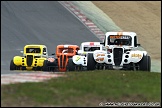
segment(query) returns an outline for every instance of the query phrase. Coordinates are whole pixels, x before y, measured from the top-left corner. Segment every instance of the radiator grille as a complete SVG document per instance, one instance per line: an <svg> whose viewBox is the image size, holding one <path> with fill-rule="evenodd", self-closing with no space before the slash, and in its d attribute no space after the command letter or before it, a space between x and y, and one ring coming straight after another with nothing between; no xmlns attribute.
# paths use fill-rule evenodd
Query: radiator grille
<svg viewBox="0 0 162 108"><path fill-rule="evenodd" d="M122 60L123 50L122 48L114 48L113 54L114 56L114 60L115 66L119 66L120 65Z"/></svg>
<svg viewBox="0 0 162 108"><path fill-rule="evenodd" d="M60 58L60 68L65 68L66 58L67 58L66 55L61 55Z"/></svg>
<svg viewBox="0 0 162 108"><path fill-rule="evenodd" d="M27 55L27 66L31 66L33 61L33 56L31 55Z"/></svg>

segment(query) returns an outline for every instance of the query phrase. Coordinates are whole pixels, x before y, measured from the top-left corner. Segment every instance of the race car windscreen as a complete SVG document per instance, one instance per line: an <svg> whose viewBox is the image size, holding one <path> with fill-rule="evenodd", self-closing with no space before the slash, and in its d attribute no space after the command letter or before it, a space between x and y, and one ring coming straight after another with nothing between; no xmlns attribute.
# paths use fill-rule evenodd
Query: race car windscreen
<svg viewBox="0 0 162 108"><path fill-rule="evenodd" d="M58 51L58 53L73 53L74 51L73 50L75 49L71 48L59 48Z"/></svg>
<svg viewBox="0 0 162 108"><path fill-rule="evenodd" d="M88 52L89 51L101 50L100 49L100 47L84 47L84 51Z"/></svg>
<svg viewBox="0 0 162 108"><path fill-rule="evenodd" d="M40 53L41 49L40 51L40 48L26 48L26 53Z"/></svg>
<svg viewBox="0 0 162 108"><path fill-rule="evenodd" d="M132 42L132 37L128 35L110 35L108 38L108 43L106 44L111 45L125 45L130 46Z"/></svg>

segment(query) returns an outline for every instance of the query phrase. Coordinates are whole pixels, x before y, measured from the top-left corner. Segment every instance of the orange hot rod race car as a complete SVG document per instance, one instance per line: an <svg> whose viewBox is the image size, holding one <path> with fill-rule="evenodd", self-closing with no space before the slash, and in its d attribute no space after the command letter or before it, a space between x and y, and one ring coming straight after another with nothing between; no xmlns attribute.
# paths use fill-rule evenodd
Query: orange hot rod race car
<svg viewBox="0 0 162 108"><path fill-rule="evenodd" d="M68 45L58 45L56 48L56 55L55 53L51 55L55 55L56 56L51 56L50 58L50 55L46 61L45 59L42 70L45 71L55 71L64 72L68 70L68 62L69 58L72 58L75 54L76 56L78 49L79 51L79 46L75 45L70 45L66 44Z"/></svg>

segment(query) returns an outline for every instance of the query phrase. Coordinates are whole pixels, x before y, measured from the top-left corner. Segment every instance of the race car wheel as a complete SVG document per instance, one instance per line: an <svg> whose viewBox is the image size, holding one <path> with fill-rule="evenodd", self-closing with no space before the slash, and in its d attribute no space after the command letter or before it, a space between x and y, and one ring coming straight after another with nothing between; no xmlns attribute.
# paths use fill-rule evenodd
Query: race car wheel
<svg viewBox="0 0 162 108"><path fill-rule="evenodd" d="M151 57L150 56L146 56L148 57L148 70L150 73L151 69Z"/></svg>
<svg viewBox="0 0 162 108"><path fill-rule="evenodd" d="M104 68L104 64L98 63L100 64L97 64L96 68L99 70L103 70Z"/></svg>
<svg viewBox="0 0 162 108"><path fill-rule="evenodd" d="M87 59L87 70L95 70L96 64L96 62L93 57L93 54L88 54Z"/></svg>
<svg viewBox="0 0 162 108"><path fill-rule="evenodd" d="M38 66L39 67L36 67L35 71L41 71L42 67Z"/></svg>
<svg viewBox="0 0 162 108"><path fill-rule="evenodd" d="M75 64L73 62L72 58L69 58L68 62L68 66L67 67L69 71L75 71Z"/></svg>
<svg viewBox="0 0 162 108"><path fill-rule="evenodd" d="M22 66L22 70L26 70L26 67L24 66Z"/></svg>
<svg viewBox="0 0 162 108"><path fill-rule="evenodd" d="M47 62L49 61L45 60L44 59L43 68L42 66L42 71L48 71L48 66Z"/></svg>
<svg viewBox="0 0 162 108"><path fill-rule="evenodd" d="M10 70L16 70L16 66L13 61L14 60L11 60L10 65Z"/></svg>
<svg viewBox="0 0 162 108"><path fill-rule="evenodd" d="M145 71L149 71L150 73L151 69L151 60L150 56L143 56L142 60L139 62L139 70Z"/></svg>

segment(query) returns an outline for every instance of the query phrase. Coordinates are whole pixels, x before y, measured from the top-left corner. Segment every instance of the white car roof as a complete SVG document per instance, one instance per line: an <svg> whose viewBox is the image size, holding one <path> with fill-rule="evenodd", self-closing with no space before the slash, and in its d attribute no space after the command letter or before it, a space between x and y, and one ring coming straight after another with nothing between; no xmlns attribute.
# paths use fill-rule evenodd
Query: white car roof
<svg viewBox="0 0 162 108"><path fill-rule="evenodd" d="M136 33L134 32L124 32L120 31L122 32L108 32L107 31L106 36L113 35L125 35L136 36Z"/></svg>
<svg viewBox="0 0 162 108"><path fill-rule="evenodd" d="M84 42L80 45L83 45L86 46L84 45L88 46L92 46L101 45L100 42Z"/></svg>

